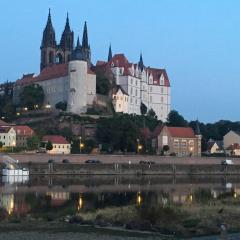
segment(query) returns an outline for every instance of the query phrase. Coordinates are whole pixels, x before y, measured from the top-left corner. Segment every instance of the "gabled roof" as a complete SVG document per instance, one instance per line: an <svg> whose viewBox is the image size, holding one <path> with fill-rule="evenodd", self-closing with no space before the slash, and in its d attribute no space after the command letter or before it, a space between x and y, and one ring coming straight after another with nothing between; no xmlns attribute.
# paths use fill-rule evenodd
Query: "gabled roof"
<svg viewBox="0 0 240 240"><path fill-rule="evenodd" d="M57 135L45 135L47 136L43 136L42 140L43 142L47 142L49 141L53 144L70 144L63 136Z"/></svg>
<svg viewBox="0 0 240 240"><path fill-rule="evenodd" d="M235 144L231 144L228 148L227 146L226 150L240 150L240 145L237 143L233 143Z"/></svg>
<svg viewBox="0 0 240 240"><path fill-rule="evenodd" d="M160 85L160 78L162 74L164 78L164 86L170 87L168 86L170 86L170 82L166 71L165 69L160 69L152 68L148 67L147 69L150 75L151 73L153 77L153 85Z"/></svg>
<svg viewBox="0 0 240 240"><path fill-rule="evenodd" d="M0 119L0 126L8 126L9 124L5 122Z"/></svg>
<svg viewBox="0 0 240 240"><path fill-rule="evenodd" d="M20 135L31 136L35 133L34 132L30 127L26 126L13 126L14 130L15 130L17 135Z"/></svg>
<svg viewBox="0 0 240 240"><path fill-rule="evenodd" d="M167 127L167 128L169 132L172 137L183 138L195 138L195 135L193 129L189 127Z"/></svg>
<svg viewBox="0 0 240 240"><path fill-rule="evenodd" d="M9 126L0 126L0 133L8 133L11 129L13 127Z"/></svg>
<svg viewBox="0 0 240 240"><path fill-rule="evenodd" d="M120 90L124 95L128 95L128 93L123 89L121 85L117 85L114 89L113 87L112 94L116 95L114 94L118 94L116 93Z"/></svg>

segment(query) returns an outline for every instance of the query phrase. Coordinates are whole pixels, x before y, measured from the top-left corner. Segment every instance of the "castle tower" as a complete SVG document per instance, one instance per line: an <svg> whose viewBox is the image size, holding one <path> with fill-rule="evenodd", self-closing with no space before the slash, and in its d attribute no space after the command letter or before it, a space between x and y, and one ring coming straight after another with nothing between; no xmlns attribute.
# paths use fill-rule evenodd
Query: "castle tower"
<svg viewBox="0 0 240 240"><path fill-rule="evenodd" d="M64 30L62 34L60 43L58 51L56 55L56 62L59 63L65 63L69 61L69 57L73 50L74 40L74 32L71 30L69 20L68 13L67 15L66 22Z"/></svg>
<svg viewBox="0 0 240 240"><path fill-rule="evenodd" d="M86 60L85 61L85 56L80 45L79 39L78 37L77 45L74 51L72 52L68 66L69 85L68 102L67 111L70 112L78 114L83 113L85 113L87 109L88 95L88 64Z"/></svg>
<svg viewBox="0 0 240 240"><path fill-rule="evenodd" d="M87 24L85 20L83 33L82 44L82 55L83 55L85 60L88 62L88 65L90 68L91 64L91 51L90 46L88 40L88 35Z"/></svg>
<svg viewBox="0 0 240 240"><path fill-rule="evenodd" d="M41 59L40 70L47 66L55 63L56 48L55 31L52 24L50 8L49 11L47 23L45 28L43 32L43 35L40 49L41 51Z"/></svg>
<svg viewBox="0 0 240 240"><path fill-rule="evenodd" d="M108 63L112 58L112 54L111 43L109 47L108 58Z"/></svg>

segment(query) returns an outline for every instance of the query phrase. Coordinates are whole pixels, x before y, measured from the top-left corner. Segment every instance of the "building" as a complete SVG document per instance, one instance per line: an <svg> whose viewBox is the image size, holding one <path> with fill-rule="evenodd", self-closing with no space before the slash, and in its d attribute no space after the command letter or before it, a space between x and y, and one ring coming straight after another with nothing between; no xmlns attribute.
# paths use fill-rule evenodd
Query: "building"
<svg viewBox="0 0 240 240"><path fill-rule="evenodd" d="M226 153L231 156L240 156L240 144L236 143L229 145L226 149Z"/></svg>
<svg viewBox="0 0 240 240"><path fill-rule="evenodd" d="M206 150L208 154L213 154L224 153L223 142L224 141L215 141L211 139L210 138L206 145L207 150Z"/></svg>
<svg viewBox="0 0 240 240"><path fill-rule="evenodd" d="M0 142L4 143L3 144L3 147L16 147L16 132L12 126L0 126Z"/></svg>
<svg viewBox="0 0 240 240"><path fill-rule="evenodd" d="M223 137L224 147L226 150L230 145L235 144L240 144L240 132L231 130L232 131L230 131Z"/></svg>
<svg viewBox="0 0 240 240"><path fill-rule="evenodd" d="M29 85L36 84L40 85L43 88L45 97L44 102L45 107L54 109L56 104L60 102L67 102L67 111L78 114L86 112L88 107L93 105L94 100L96 96L96 75L91 69L91 51L88 39L87 25L85 21L81 45L78 37L76 47L74 47L74 34L70 27L69 19L67 15L65 27L59 44L56 43L55 32L52 23L50 11L49 12L47 23L44 30L40 50L41 48L41 55L40 72L38 75L30 74L23 75L23 77L15 82L13 89L13 100L15 104L19 104L20 102L19 96L24 87Z"/></svg>
<svg viewBox="0 0 240 240"><path fill-rule="evenodd" d="M112 101L115 112L117 112L128 113L128 106L129 96L127 92L119 85L117 85L112 91Z"/></svg>
<svg viewBox="0 0 240 240"><path fill-rule="evenodd" d="M132 114L136 114L140 115L141 113L140 109L141 103L145 104L148 110L153 109L160 120L166 121L169 112L171 107L171 101L170 82L167 73L165 69L158 69L149 67L145 67L141 53L139 62L135 64L128 61L124 54L115 54L112 58L112 51L110 45L108 60L108 62L98 61L96 65L96 71L107 75L111 72L114 78L116 85L121 87L125 92L128 96L128 106L123 112L123 108L116 107L116 112L122 112ZM114 97L116 92L113 92L113 104L117 106Z"/></svg>
<svg viewBox="0 0 240 240"><path fill-rule="evenodd" d="M34 134L34 132L30 127L26 126L13 126L14 129L16 133L16 146L19 147L27 147L27 139L31 138Z"/></svg>
<svg viewBox="0 0 240 240"><path fill-rule="evenodd" d="M174 127L160 126L162 127L158 127L154 133L153 145L156 149L157 153L161 153L166 145L169 147L168 153L172 155L181 156L201 156L201 141L202 137L199 130L194 133L194 132L192 128L188 127Z"/></svg>
<svg viewBox="0 0 240 240"><path fill-rule="evenodd" d="M48 152L48 153L53 154L70 154L71 150L71 145L63 136L57 135L45 135L47 136L43 136L42 141L45 144L47 144L47 142L51 142L53 147L53 149L49 151Z"/></svg>

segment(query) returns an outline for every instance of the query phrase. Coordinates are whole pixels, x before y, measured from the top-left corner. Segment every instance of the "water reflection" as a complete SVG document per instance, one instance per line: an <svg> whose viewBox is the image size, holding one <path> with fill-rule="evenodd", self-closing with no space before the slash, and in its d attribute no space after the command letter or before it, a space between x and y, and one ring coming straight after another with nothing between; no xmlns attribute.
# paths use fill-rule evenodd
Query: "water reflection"
<svg viewBox="0 0 240 240"><path fill-rule="evenodd" d="M60 214L72 213L80 211L90 211L115 206L119 207L133 205L142 206L146 205L151 206L166 206L169 204L205 204L211 200L228 197L235 199L239 199L240 189L240 180L236 177L229 178L215 177L210 177L206 179L206 177L189 178L183 177L174 177L174 182L172 177L114 177L110 176L102 177L83 177L52 177L42 176L31 178L28 182L6 183L4 180L0 185L0 208L5 209L8 214L18 214L25 215L28 213L38 213L49 212L58 210Z"/></svg>

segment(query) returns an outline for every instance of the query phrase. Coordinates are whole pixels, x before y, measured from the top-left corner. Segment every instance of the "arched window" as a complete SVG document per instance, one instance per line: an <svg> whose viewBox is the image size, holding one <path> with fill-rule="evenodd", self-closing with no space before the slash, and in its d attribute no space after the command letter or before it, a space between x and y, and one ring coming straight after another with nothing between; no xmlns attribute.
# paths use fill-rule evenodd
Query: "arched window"
<svg viewBox="0 0 240 240"><path fill-rule="evenodd" d="M56 58L56 63L59 64L63 63L63 58L61 53L57 53Z"/></svg>

